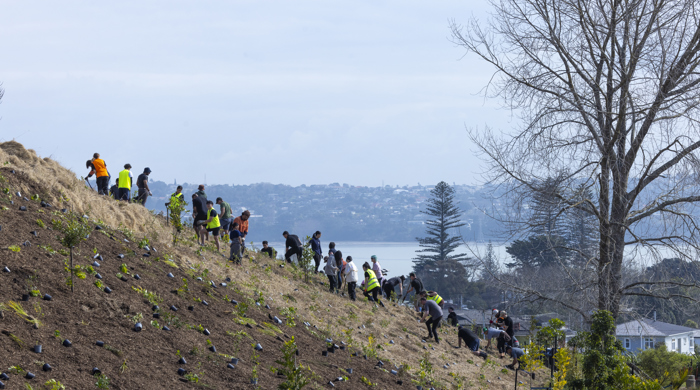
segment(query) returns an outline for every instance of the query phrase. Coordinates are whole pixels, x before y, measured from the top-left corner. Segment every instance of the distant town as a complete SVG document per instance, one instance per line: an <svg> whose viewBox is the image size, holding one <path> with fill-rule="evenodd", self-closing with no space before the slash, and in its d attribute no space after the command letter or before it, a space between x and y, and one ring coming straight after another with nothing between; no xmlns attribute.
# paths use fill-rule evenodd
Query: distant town
<svg viewBox="0 0 700 390"><path fill-rule="evenodd" d="M205 191L211 200L221 197L231 205L235 213L248 209L252 212L251 222L255 227L255 236L277 237L285 230L293 231L300 235L310 234L319 229L328 237L341 237L345 240L354 241L406 242L425 235L425 216L421 211L433 185L370 187L336 183L325 185L308 185L294 186L259 183L248 185L207 185ZM465 225L459 232L466 241L484 242L496 236L497 224L485 215L482 210L500 209L501 205L490 201L494 189L490 187L463 185L454 185ZM161 181L156 181L150 184L154 196L147 206L165 214L165 205L178 183L167 184ZM183 183L183 190L189 202L189 195L197 191L197 184Z"/></svg>

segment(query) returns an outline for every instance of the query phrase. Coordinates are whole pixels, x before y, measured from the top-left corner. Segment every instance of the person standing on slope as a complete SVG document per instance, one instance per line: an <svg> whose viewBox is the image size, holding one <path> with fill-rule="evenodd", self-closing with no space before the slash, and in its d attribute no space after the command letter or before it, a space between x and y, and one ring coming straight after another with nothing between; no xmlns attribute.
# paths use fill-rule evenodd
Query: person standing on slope
<svg viewBox="0 0 700 390"><path fill-rule="evenodd" d="M148 196L153 196L148 185L148 177L151 172L150 168L146 167L143 172L143 173L138 176L137 181L138 195L137 199L144 207Z"/></svg>
<svg viewBox="0 0 700 390"><path fill-rule="evenodd" d="M370 265L366 262L363 264L364 276L364 295L370 299L370 301L378 302L383 307L385 306L378 297L381 289L378 281L374 271L370 269Z"/></svg>
<svg viewBox="0 0 700 390"><path fill-rule="evenodd" d="M133 176L130 170L133 167L128 163L124 165L124 169L119 173L119 177L118 186L119 184L118 199L120 200L127 201L131 201L131 189Z"/></svg>
<svg viewBox="0 0 700 390"><path fill-rule="evenodd" d="M420 301L423 308L422 312L421 321L425 321L429 333L427 338L423 340L428 340L434 336L435 342L439 345L439 339L437 329L440 325L441 320L443 315L442 309L433 301L428 301L425 297L421 297ZM426 316L430 315L430 319L426 320Z"/></svg>
<svg viewBox="0 0 700 390"><path fill-rule="evenodd" d="M382 269L379 263L378 264L377 256L372 254L371 259L372 265L372 269L374 272L376 276L380 286L382 286L384 281L383 275L382 273Z"/></svg>
<svg viewBox="0 0 700 390"><path fill-rule="evenodd" d="M330 293L336 293L340 287L337 281L337 275L338 269L336 265L335 259L331 259L326 256L326 264L324 268L324 271L329 281L330 289Z"/></svg>
<svg viewBox="0 0 700 390"><path fill-rule="evenodd" d="M286 250L285 255L285 259L287 263L292 263L291 256L296 255L298 263L302 257L302 250L303 250L301 242L297 235L291 234L284 230L283 235L285 239L285 244Z"/></svg>
<svg viewBox="0 0 700 390"><path fill-rule="evenodd" d="M207 232L212 232L215 242L218 253L220 251L219 236L221 226L218 214L214 209L212 201L207 201L206 206L207 204L207 218L205 222Z"/></svg>
<svg viewBox="0 0 700 390"><path fill-rule="evenodd" d="M232 223L232 219L231 217L232 213L230 205L226 202L219 196L216 200L216 204L220 205L220 215L221 227L224 234L229 234L230 226Z"/></svg>
<svg viewBox="0 0 700 390"><path fill-rule="evenodd" d="M235 218L233 221L239 224L239 230L242 235L242 255L245 251L245 240L248 233L249 225L249 219L251 214L249 210L245 210L240 216Z"/></svg>
<svg viewBox="0 0 700 390"><path fill-rule="evenodd" d="M192 205L193 227L198 238L198 242L200 245L204 245L206 231L203 226L204 222L208 219L206 205L207 201L203 197L199 196L196 193L192 195Z"/></svg>
<svg viewBox="0 0 700 390"><path fill-rule="evenodd" d="M230 237L231 241L230 252L229 260L233 262L238 265L241 265L241 257L242 237L240 232L238 229L238 224L235 222L231 224Z"/></svg>
<svg viewBox="0 0 700 390"><path fill-rule="evenodd" d="M107 172L106 163L100 157L100 153L94 153L93 159L88 162L88 168L92 168L88 175L88 180L94 173L96 177L96 188L99 195L108 195L109 187L110 176L108 170Z"/></svg>
<svg viewBox="0 0 700 390"><path fill-rule="evenodd" d="M321 231L316 231L309 242L311 248L314 253L315 273L318 273L318 269L320 265L322 257L323 257L322 252L321 241L320 243Z"/></svg>
<svg viewBox="0 0 700 390"><path fill-rule="evenodd" d="M358 278L358 271L357 267L353 261L351 256L347 256L345 269L343 271L343 277L348 289L348 293L350 300L355 301L356 299L356 289Z"/></svg>
<svg viewBox="0 0 700 390"><path fill-rule="evenodd" d="M422 281L418 278L417 278L415 273L411 272L409 275L411 281L410 286L403 299L404 301L410 292L414 291L414 308L417 312L420 301L419 303L420 294L424 291Z"/></svg>

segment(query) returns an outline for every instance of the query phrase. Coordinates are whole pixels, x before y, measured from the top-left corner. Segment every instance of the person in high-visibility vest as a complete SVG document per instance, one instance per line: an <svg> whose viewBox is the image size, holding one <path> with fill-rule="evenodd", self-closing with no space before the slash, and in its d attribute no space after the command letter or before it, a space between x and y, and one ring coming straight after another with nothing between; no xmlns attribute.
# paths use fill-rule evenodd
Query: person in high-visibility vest
<svg viewBox="0 0 700 390"><path fill-rule="evenodd" d="M131 197L131 189L133 176L129 170L133 167L128 163L124 165L124 170L119 173L119 179L118 186L119 184L118 197L119 200L123 200L130 201Z"/></svg>
<svg viewBox="0 0 700 390"><path fill-rule="evenodd" d="M216 243L217 251L220 251L219 236L220 226L221 226L218 214L214 209L213 206L214 205L213 201L207 201L207 220L205 221L206 227L206 232L212 232Z"/></svg>
<svg viewBox="0 0 700 390"><path fill-rule="evenodd" d="M428 300L434 301L435 303L439 305L442 310L444 307L444 299L440 296L434 291L424 291L421 295L425 297Z"/></svg>
<svg viewBox="0 0 700 390"><path fill-rule="evenodd" d="M170 201L171 202L166 203L166 206L170 205L171 203L184 201L184 196L182 192L183 187L180 184L177 188L175 193L171 194Z"/></svg>
<svg viewBox="0 0 700 390"><path fill-rule="evenodd" d="M371 268L369 264L365 262L362 267L363 267L365 279L364 284L364 295L372 301L378 302L384 308L384 304L378 298L381 288L374 272ZM372 296L370 299L370 295Z"/></svg>

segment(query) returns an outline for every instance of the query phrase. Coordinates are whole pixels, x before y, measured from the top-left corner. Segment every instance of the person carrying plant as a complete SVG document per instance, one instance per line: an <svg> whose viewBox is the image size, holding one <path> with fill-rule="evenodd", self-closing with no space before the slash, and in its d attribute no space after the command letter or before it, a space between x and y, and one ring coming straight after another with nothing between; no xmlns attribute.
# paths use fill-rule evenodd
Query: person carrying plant
<svg viewBox="0 0 700 390"><path fill-rule="evenodd" d="M107 171L106 164L103 159L101 159L99 153L94 153L93 158L86 163L86 167L91 169L87 176L88 180L94 173L96 177L96 188L99 195L108 195L109 184L110 178L109 172Z"/></svg>
<svg viewBox="0 0 700 390"><path fill-rule="evenodd" d="M345 280L345 284L347 284L349 298L353 301L357 300L356 299L356 289L358 278L358 270L356 266L353 261L351 256L348 256L346 260L346 265L343 271L343 279Z"/></svg>
<svg viewBox="0 0 700 390"><path fill-rule="evenodd" d="M230 240L231 238L230 253L229 260L233 262L238 265L241 265L241 256L242 240L242 236L238 228L238 223L232 222L230 229Z"/></svg>
<svg viewBox="0 0 700 390"><path fill-rule="evenodd" d="M333 293L337 292L339 290L339 286L337 285L337 281L336 277L338 269L336 265L335 259L330 259L327 257L325 257L326 264L324 268L325 273L328 278L330 286L330 292ZM341 252L336 252L339 253Z"/></svg>
<svg viewBox="0 0 700 390"><path fill-rule="evenodd" d="M214 203L211 201L207 201L207 218L205 222L207 232L212 232L215 240L217 251L220 251L219 238L220 226L221 226L219 218L217 213L213 207Z"/></svg>
<svg viewBox="0 0 700 390"><path fill-rule="evenodd" d="M458 326L458 346L455 348L461 348L462 341L464 341L466 347L475 355L481 357L482 357L485 361L488 355L485 351L479 351L479 347L480 341L479 337L472 331L468 328L463 326Z"/></svg>
<svg viewBox="0 0 700 390"><path fill-rule="evenodd" d="M439 344L439 339L437 329L440 325L442 319L443 313L442 309L435 302L431 300L427 300L425 297L421 297L420 301L423 309L422 314L420 321L425 322L428 330L428 337L424 338L425 341L434 337L436 343ZM425 320L428 315L430 319Z"/></svg>
<svg viewBox="0 0 700 390"><path fill-rule="evenodd" d="M379 302L379 304L383 307L385 306L378 297L379 293L381 289L378 281L374 271L370 269L370 265L366 262L362 265L364 272L364 294L371 301Z"/></svg>
<svg viewBox="0 0 700 390"><path fill-rule="evenodd" d="M320 239L321 235L321 231L316 231L309 242L309 243L314 254L315 269L314 273L318 273L318 269L320 265L322 257L323 257Z"/></svg>

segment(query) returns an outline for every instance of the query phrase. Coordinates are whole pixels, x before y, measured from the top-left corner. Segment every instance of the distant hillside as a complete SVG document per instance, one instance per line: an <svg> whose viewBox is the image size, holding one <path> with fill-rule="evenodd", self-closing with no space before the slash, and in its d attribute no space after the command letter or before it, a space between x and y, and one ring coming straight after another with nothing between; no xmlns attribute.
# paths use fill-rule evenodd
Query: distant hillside
<svg viewBox="0 0 700 390"><path fill-rule="evenodd" d="M278 238L283 230L287 230L306 235L320 229L326 237L337 237L347 241L384 241L401 242L412 241L425 235L425 216L420 213L432 187L420 186L398 188L394 187L355 187L344 184L316 185L296 187L261 183L249 185L212 185L205 187L209 198L213 200L220 197L229 202L234 210L251 209L254 213L251 225L251 238L256 242ZM457 198L464 213L464 221L468 224L461 231L467 241L486 241L493 236L498 227L492 220L484 216L476 207L492 207L484 196L491 195L490 190L478 187L456 185ZM151 184L154 195L147 206L159 211L165 211L164 204L177 186L157 181ZM197 185L184 183L184 193L189 196L197 190Z"/></svg>

